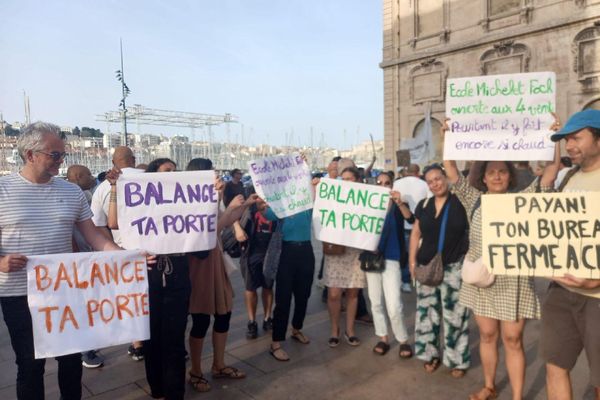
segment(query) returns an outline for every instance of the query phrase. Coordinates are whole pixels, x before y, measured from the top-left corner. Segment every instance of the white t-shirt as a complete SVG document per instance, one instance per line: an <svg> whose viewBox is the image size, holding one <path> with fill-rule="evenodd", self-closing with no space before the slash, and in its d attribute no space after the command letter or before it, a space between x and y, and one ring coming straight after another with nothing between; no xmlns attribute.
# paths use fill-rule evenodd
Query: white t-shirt
<svg viewBox="0 0 600 400"><path fill-rule="evenodd" d="M0 178L0 256L17 253L25 256L66 253L73 253L72 238L74 224L91 218L90 209L83 193L79 187L60 178L53 177L49 182L42 184L32 183L17 173ZM25 268L21 270L7 273L0 272L0 297L23 296L27 294L27 273Z"/></svg>
<svg viewBox="0 0 600 400"><path fill-rule="evenodd" d="M111 187L109 182L105 180L98 186L94 192L91 203L91 210L93 214L92 220L97 227L107 227L108 221L109 204ZM145 172L142 170L128 167L122 169L123 175L127 175ZM117 245L122 246L120 235L118 230L111 230L113 240Z"/></svg>
<svg viewBox="0 0 600 400"><path fill-rule="evenodd" d="M400 192L402 201L408 203L410 210L414 213L416 207L420 200L433 196L424 180L413 176L408 176L395 181L393 185L393 190ZM410 230L412 229L412 225L405 221L405 229Z"/></svg>

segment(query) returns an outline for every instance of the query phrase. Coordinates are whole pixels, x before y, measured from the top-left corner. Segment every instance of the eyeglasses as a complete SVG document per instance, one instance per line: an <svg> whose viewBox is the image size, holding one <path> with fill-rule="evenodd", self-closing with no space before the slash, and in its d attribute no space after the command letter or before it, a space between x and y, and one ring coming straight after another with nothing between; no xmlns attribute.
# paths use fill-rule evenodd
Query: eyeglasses
<svg viewBox="0 0 600 400"><path fill-rule="evenodd" d="M377 185L392 186L392 183L389 181L378 181L380 180L376 181Z"/></svg>
<svg viewBox="0 0 600 400"><path fill-rule="evenodd" d="M49 153L42 151L37 151L37 152L48 156L52 158L54 162L55 161L58 161L64 159L68 154L65 152L60 152L54 151Z"/></svg>

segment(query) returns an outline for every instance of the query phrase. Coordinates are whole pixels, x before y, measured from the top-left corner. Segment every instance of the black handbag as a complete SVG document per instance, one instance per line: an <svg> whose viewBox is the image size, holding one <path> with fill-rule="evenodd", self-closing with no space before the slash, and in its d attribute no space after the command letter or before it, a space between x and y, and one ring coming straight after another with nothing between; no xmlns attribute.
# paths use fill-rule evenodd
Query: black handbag
<svg viewBox="0 0 600 400"><path fill-rule="evenodd" d="M235 258L239 258L242 253L241 245L237 240L235 236L235 232L233 226L230 226L223 229L221 233L221 240L223 251L227 253L230 257Z"/></svg>
<svg viewBox="0 0 600 400"><path fill-rule="evenodd" d="M359 256L360 266L360 270L367 272L383 272L385 268L385 259L382 253L376 253L369 251L363 251Z"/></svg>
<svg viewBox="0 0 600 400"><path fill-rule="evenodd" d="M415 279L420 283L427 286L437 286L442 283L444 275L444 269L442 257L442 253L445 239L447 221L450 204L450 199L448 199L448 203L444 211L441 225L437 252L428 264L424 265L417 265L415 269Z"/></svg>

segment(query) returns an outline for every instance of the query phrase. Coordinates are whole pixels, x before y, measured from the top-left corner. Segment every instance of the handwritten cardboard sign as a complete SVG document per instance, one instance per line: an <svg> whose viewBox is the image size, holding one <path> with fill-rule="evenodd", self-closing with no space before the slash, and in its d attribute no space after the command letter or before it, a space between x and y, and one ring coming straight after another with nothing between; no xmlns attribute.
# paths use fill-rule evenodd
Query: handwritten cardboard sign
<svg viewBox="0 0 600 400"><path fill-rule="evenodd" d="M407 167L410 165L411 161L410 150L396 150L397 167Z"/></svg>
<svg viewBox="0 0 600 400"><path fill-rule="evenodd" d="M214 186L214 171L190 171L188 172L148 173L121 176L117 182L118 221L123 247L130 249L142 249L159 254L168 254L208 250L216 247L216 236L218 209L218 194Z"/></svg>
<svg viewBox="0 0 600 400"><path fill-rule="evenodd" d="M444 142L444 159L455 160L552 160L554 145L549 138L550 128L554 120L550 112L555 112L556 80L554 72L537 72L531 73L484 76L452 79L447 80L446 101L446 117L450 119Z"/></svg>
<svg viewBox="0 0 600 400"><path fill-rule="evenodd" d="M600 279L600 192L575 193L520 194L486 195L482 196L482 253L484 262L494 274L551 277L560 277L567 273L581 278Z"/></svg>
<svg viewBox="0 0 600 400"><path fill-rule="evenodd" d="M378 246L390 198L390 190L378 186L323 178L317 186L312 218L314 233L317 239L326 242L367 250L375 250Z"/></svg>
<svg viewBox="0 0 600 400"><path fill-rule="evenodd" d="M249 161L249 170L253 184L258 195L267 202L279 219L313 208L313 201L310 170L299 153L270 157Z"/></svg>
<svg viewBox="0 0 600 400"><path fill-rule="evenodd" d="M137 251L112 251L110 252L98 252L28 256L27 270L28 300L32 321L35 352L35 358L47 358L111 346L149 338L149 306L147 273L145 257Z"/></svg>

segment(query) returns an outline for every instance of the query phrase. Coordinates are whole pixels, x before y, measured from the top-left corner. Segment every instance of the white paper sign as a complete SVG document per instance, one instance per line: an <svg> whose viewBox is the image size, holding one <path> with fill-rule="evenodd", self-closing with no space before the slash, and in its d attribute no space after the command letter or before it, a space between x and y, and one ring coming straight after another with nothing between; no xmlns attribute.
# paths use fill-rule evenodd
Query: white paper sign
<svg viewBox="0 0 600 400"><path fill-rule="evenodd" d="M365 250L375 250L378 246L386 215L390 198L390 190L377 186L331 179L323 178L317 186L312 218L312 224L316 238L322 241Z"/></svg>
<svg viewBox="0 0 600 400"><path fill-rule="evenodd" d="M158 254L168 254L208 250L216 247L216 236L218 209L218 194L214 186L215 175L213 171L188 171L190 172L149 173L121 176L117 182L118 222L123 245L127 249L142 249Z"/></svg>
<svg viewBox="0 0 600 400"><path fill-rule="evenodd" d="M267 202L279 219L313 208L313 199L311 183L311 172L299 153L294 154L262 158L250 161L248 165L254 187L258 195Z"/></svg>
<svg viewBox="0 0 600 400"><path fill-rule="evenodd" d="M446 116L449 120L444 143L444 159L449 160L552 160L554 152L554 144L549 138L551 132L549 128L555 120L550 113L555 112L556 78L554 72L537 72L532 73L482 76L452 79L448 79L446 93Z"/></svg>
<svg viewBox="0 0 600 400"><path fill-rule="evenodd" d="M147 270L145 257L138 251L112 251L110 252L98 252L28 256L27 270L28 300L32 320L35 352L35 358L46 358L112 346L150 338Z"/></svg>

